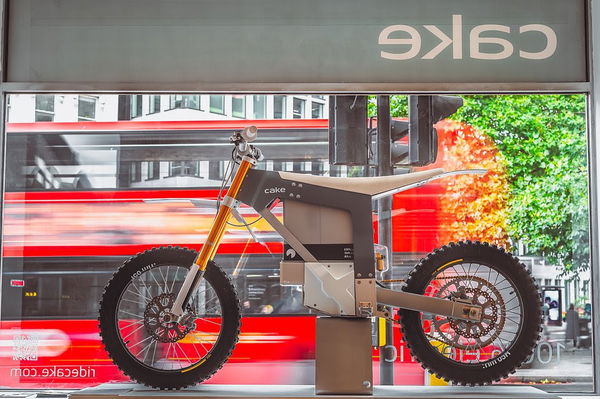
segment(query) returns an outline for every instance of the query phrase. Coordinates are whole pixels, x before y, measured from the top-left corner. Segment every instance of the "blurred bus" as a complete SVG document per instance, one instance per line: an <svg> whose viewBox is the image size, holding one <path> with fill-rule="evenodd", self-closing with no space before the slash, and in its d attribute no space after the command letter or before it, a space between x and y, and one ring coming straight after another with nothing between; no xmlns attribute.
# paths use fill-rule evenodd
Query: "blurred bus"
<svg viewBox="0 0 600 399"><path fill-rule="evenodd" d="M2 262L2 301L0 311L0 387L39 388L79 388L103 382L127 380L105 354L97 329L97 312L104 285L123 261L134 254L157 246L170 245L199 249L213 220L215 208L193 206L190 202L149 203L144 200L160 198L216 198L232 152L229 140L232 131L254 123L260 130L259 145L266 157L259 168L342 177L360 175L363 169L328 165L328 120L238 120L234 121L23 123L7 125L3 207ZM244 227L230 227L215 261L233 276L243 310L242 335L229 363L208 383L257 384L314 384L314 315L302 306L299 288L279 285L279 264L282 248L281 239L264 220L252 224L258 243ZM402 279L418 259L437 245L440 224L439 195L444 189L442 183L430 184L394 196L393 278ZM423 384L423 370L412 360L397 331L396 384ZM249 223L259 217L252 209L242 207L241 212ZM379 354L374 350L376 368Z"/></svg>

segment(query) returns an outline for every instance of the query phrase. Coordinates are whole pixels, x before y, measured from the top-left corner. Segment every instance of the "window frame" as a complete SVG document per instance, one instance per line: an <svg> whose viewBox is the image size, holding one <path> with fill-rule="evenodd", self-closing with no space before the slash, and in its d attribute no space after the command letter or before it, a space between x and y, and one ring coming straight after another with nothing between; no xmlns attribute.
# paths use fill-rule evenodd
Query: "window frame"
<svg viewBox="0 0 600 399"><path fill-rule="evenodd" d="M287 101L288 99L286 95L274 95L273 98L273 119L287 119ZM280 104L280 115L278 116L277 104L277 100L281 100L279 106Z"/></svg>
<svg viewBox="0 0 600 399"><path fill-rule="evenodd" d="M142 181L142 161L131 161L129 167L129 182L132 183L137 183Z"/></svg>
<svg viewBox="0 0 600 399"><path fill-rule="evenodd" d="M56 114L55 111L56 96L52 94L35 94L34 118L35 122L53 122ZM43 97L52 97L52 110L48 110L40 108L37 100ZM50 120L42 120L38 119L38 114L50 116Z"/></svg>
<svg viewBox="0 0 600 399"><path fill-rule="evenodd" d="M130 113L130 119L138 118L139 117L143 116L143 95L131 95L130 98L131 98Z"/></svg>
<svg viewBox="0 0 600 399"><path fill-rule="evenodd" d="M311 119L323 119L324 115L324 112L325 104L321 102L313 101L311 103ZM319 111L319 115L315 117L315 106L317 106Z"/></svg>
<svg viewBox="0 0 600 399"><path fill-rule="evenodd" d="M307 100L302 98L297 97L293 97L292 104L292 119L304 119L306 115L306 104ZM300 105L301 103L301 109L300 113L296 113L296 103L297 101Z"/></svg>
<svg viewBox="0 0 600 399"><path fill-rule="evenodd" d="M200 111L202 111L201 96L199 95L189 95L173 94L169 96L169 106L168 110L181 109L190 109ZM190 101L186 101L194 96L197 103L197 107L189 106ZM182 106L178 106L175 104L179 101L181 101ZM155 112L160 112L159 110Z"/></svg>
<svg viewBox="0 0 600 399"><path fill-rule="evenodd" d="M185 176L192 177L200 177L200 168L199 161L195 160L175 160L173 161L169 161L169 177ZM195 173L184 173L184 169L188 167L195 167ZM176 168L181 168L182 173L175 174L173 171ZM174 163L181 163L181 166L174 166Z"/></svg>
<svg viewBox="0 0 600 399"><path fill-rule="evenodd" d="M253 98L253 119L266 119L267 117L267 96L265 95L254 95ZM261 109L261 114L262 116L257 115L257 105L259 105L262 110ZM262 99L262 106L260 106L260 102L258 101L261 97Z"/></svg>
<svg viewBox="0 0 600 399"><path fill-rule="evenodd" d="M214 114L225 115L225 96L223 95L210 95L209 98L209 112ZM213 107L212 101L217 98L220 98L221 108Z"/></svg>
<svg viewBox="0 0 600 399"><path fill-rule="evenodd" d="M147 176L146 180L159 180L160 178L160 163L161 161L157 160L159 161L148 161L147 164Z"/></svg>
<svg viewBox="0 0 600 399"><path fill-rule="evenodd" d="M98 97L86 95L79 95L78 98L78 121L95 121L97 117L98 99ZM81 113L81 104L85 102L93 103L94 105L93 111L94 109L94 114L92 118L82 116Z"/></svg>
<svg viewBox="0 0 600 399"><path fill-rule="evenodd" d="M151 95L149 96L148 109L148 114L152 114L159 113L161 112L161 108L162 102L161 95ZM156 100L158 100L158 109L156 109Z"/></svg>
<svg viewBox="0 0 600 399"><path fill-rule="evenodd" d="M245 119L247 114L246 100L246 96L242 95L232 95L231 98L231 107L232 117L243 119ZM242 108L241 112L235 110L235 106L236 100L242 101L241 102Z"/></svg>

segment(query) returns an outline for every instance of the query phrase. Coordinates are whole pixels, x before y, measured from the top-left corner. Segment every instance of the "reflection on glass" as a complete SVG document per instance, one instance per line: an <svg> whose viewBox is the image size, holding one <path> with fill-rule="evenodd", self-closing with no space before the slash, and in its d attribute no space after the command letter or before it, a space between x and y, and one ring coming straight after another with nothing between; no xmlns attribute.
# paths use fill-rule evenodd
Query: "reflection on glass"
<svg viewBox="0 0 600 399"><path fill-rule="evenodd" d="M6 177L6 189L10 191L29 190L69 190L143 187L142 180L156 180L151 187L218 187L231 150L228 146L228 135L219 130L205 130L200 133L194 129L151 132L145 130L149 126L165 127L164 122L150 122L138 129L126 122L120 127L114 124L107 128L99 124L96 131L87 126L70 125L61 130L48 132L35 129L28 132L21 132L16 125L8 125L7 145L12 149L7 154L7 164L11 171ZM301 137L294 137L289 134L297 128L283 124L280 129L272 129L270 134L262 139L264 145L274 145L280 147L280 153L272 154L279 158L283 152L290 159L312 159L321 163L327 156L327 138L326 123L320 128L309 128ZM175 176L195 176L201 179L174 180ZM185 153L187 161L178 161Z"/></svg>

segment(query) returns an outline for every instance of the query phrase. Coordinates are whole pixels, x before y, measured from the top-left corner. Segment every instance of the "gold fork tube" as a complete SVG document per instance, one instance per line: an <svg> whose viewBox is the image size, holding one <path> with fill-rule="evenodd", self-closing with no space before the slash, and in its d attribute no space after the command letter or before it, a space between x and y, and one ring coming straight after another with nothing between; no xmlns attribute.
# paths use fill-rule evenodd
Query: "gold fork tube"
<svg viewBox="0 0 600 399"><path fill-rule="evenodd" d="M209 233L206 241L196 259L194 263L198 266L201 271L205 270L209 261L213 259L217 251L226 229L228 221L231 215L231 207L222 204L219 209ZM252 166L252 162L243 159L238 169L231 185L227 192L227 196L236 199L244 179L248 171Z"/></svg>

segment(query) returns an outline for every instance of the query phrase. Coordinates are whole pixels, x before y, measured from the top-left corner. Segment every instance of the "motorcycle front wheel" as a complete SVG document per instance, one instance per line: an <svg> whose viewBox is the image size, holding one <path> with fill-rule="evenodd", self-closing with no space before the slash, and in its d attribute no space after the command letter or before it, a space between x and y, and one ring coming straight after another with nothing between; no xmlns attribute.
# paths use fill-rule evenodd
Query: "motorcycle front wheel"
<svg viewBox="0 0 600 399"><path fill-rule="evenodd" d="M482 316L480 321L468 321L403 309L399 313L404 338L413 356L427 369L438 377L450 382L465 385L481 385L488 384L506 377L529 358L540 336L542 321L540 294L534 280L523 264L504 249L485 243L467 241L447 245L434 251L424 258L411 272L403 291L446 299L454 298L482 306Z"/></svg>
<svg viewBox="0 0 600 399"><path fill-rule="evenodd" d="M132 257L121 266L106 286L100 306L99 325L102 341L109 355L122 372L134 380L149 386L162 389L178 389L204 381L221 368L230 355L238 339L240 327L240 313L239 302L230 279L213 261L208 264L200 286L191 298L184 311L187 317L183 324L166 320L164 315L169 312L189 269L196 257L196 252L187 249L172 247L164 247L150 250Z"/></svg>

